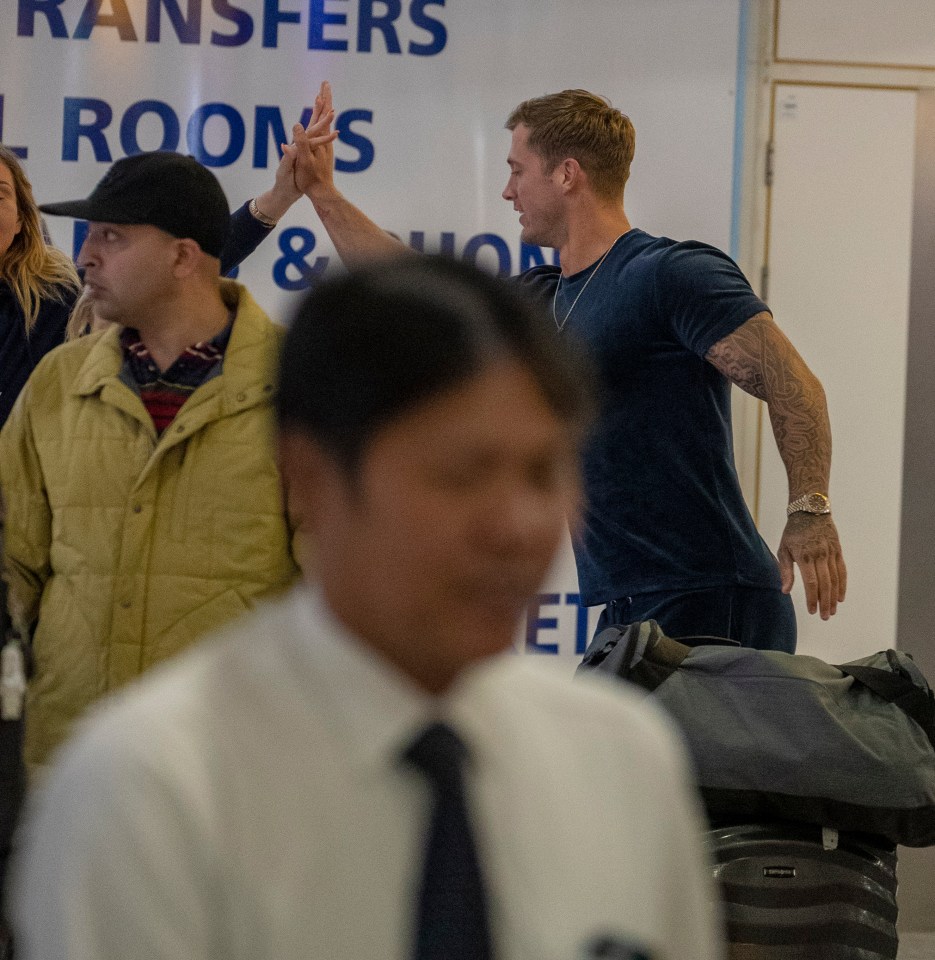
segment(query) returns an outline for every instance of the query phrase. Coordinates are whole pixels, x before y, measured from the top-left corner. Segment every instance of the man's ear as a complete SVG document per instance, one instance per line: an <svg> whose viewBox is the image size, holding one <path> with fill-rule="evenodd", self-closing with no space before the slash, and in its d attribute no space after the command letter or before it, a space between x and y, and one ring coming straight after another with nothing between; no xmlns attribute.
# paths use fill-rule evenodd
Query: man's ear
<svg viewBox="0 0 935 960"><path fill-rule="evenodd" d="M576 159L572 158L567 158L559 163L560 184L567 190L580 186L587 181L585 173Z"/></svg>
<svg viewBox="0 0 935 960"><path fill-rule="evenodd" d="M332 459L310 436L299 430L287 428L279 433L277 447L277 460L283 487L284 504L293 529L313 533L319 528L323 511L331 494L332 479L335 469Z"/></svg>
<svg viewBox="0 0 935 960"><path fill-rule="evenodd" d="M205 254L196 241L188 238L181 238L173 240L175 249L174 272L178 279L196 272L204 261Z"/></svg>

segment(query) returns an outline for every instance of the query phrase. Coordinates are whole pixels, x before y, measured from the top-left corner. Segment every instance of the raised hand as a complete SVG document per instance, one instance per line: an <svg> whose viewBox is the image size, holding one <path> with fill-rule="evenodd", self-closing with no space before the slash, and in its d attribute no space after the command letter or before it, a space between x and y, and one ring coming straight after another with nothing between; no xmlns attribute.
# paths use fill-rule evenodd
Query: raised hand
<svg viewBox="0 0 935 960"><path fill-rule="evenodd" d="M293 178L296 189L314 199L313 193L334 190L334 159L333 142L338 134L331 128L335 115L330 84L324 80L315 101L311 118L308 127L296 123L293 128L293 143L282 147L284 155L289 157L292 163Z"/></svg>

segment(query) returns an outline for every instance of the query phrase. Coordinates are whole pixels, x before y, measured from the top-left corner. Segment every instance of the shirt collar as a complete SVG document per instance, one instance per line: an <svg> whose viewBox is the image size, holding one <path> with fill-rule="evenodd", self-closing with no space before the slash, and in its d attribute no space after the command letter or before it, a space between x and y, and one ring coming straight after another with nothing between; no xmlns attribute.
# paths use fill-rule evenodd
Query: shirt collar
<svg viewBox="0 0 935 960"><path fill-rule="evenodd" d="M504 660L514 655L506 654L465 670L450 690L441 696L431 696L341 623L329 606L319 587L302 587L296 593L296 620L315 679L315 689L329 701L329 713L336 724L351 763L363 773L375 772L399 761L404 751L426 725L437 720L447 721L463 736L473 754L483 750L484 732L477 723L484 711L485 691Z"/></svg>
<svg viewBox="0 0 935 960"><path fill-rule="evenodd" d="M228 321L224 328L212 337L190 345L185 349L177 360L187 356L199 356L214 361L223 358L230 339L235 317L233 311L229 311ZM150 354L136 328L125 326L120 331L120 342L125 361L129 361L131 357L142 358L151 363Z"/></svg>

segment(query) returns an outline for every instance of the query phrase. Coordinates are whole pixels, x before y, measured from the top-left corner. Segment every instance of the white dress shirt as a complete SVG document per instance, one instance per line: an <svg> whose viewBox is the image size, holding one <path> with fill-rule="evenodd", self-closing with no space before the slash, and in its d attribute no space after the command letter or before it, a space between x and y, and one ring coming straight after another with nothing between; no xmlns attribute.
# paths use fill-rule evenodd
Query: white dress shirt
<svg viewBox="0 0 935 960"><path fill-rule="evenodd" d="M703 829L680 743L660 713L621 684L597 679L571 680L566 666L508 652L466 672L442 699L427 696L339 624L317 592L302 587L240 621L221 636L170 663L95 711L63 753L32 804L12 893L19 959L40 960L405 960L410 954L430 791L418 773L398 761L402 751L430 720L445 719L470 748L469 797L489 895L498 960L583 960L588 939L606 933L664 960L710 960L721 957L719 915L703 847Z"/></svg>

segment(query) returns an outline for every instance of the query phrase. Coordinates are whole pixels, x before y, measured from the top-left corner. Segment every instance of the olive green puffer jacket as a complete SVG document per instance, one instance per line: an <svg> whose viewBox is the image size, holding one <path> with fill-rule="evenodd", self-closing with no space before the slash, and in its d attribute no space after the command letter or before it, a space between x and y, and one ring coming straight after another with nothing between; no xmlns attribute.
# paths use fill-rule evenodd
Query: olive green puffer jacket
<svg viewBox="0 0 935 960"><path fill-rule="evenodd" d="M0 485L5 503L6 569L13 613L26 623L37 620L34 638L35 671L27 697L26 757L31 766L43 762L88 705L252 606L260 596L288 586L297 574L274 455L272 396L282 334L240 285L225 280L221 293L236 315L221 374L198 387L160 438L138 395L121 380L122 356L118 327L65 345L46 355L32 375L0 437Z"/></svg>

